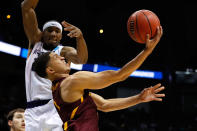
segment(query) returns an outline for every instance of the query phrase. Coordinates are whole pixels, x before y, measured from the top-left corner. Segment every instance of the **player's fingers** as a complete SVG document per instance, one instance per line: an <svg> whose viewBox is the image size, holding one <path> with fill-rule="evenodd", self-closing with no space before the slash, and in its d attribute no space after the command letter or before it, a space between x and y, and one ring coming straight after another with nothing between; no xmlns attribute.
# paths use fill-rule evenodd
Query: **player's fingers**
<svg viewBox="0 0 197 131"><path fill-rule="evenodd" d="M69 33L70 36L74 34L75 32L76 34L76 30L71 30Z"/></svg>
<svg viewBox="0 0 197 131"><path fill-rule="evenodd" d="M154 90L154 93L157 93L165 89L165 87L163 86Z"/></svg>
<svg viewBox="0 0 197 131"><path fill-rule="evenodd" d="M152 87L154 90L160 87L161 85L161 83L159 83L157 84Z"/></svg>
<svg viewBox="0 0 197 131"><path fill-rule="evenodd" d="M162 101L162 98L154 98L154 101Z"/></svg>
<svg viewBox="0 0 197 131"><path fill-rule="evenodd" d="M159 41L163 33L162 27L160 26L158 26L157 29L157 35L156 40Z"/></svg>
<svg viewBox="0 0 197 131"><path fill-rule="evenodd" d="M78 37L78 33L77 32L73 33L72 37L73 36L74 37Z"/></svg>
<svg viewBox="0 0 197 131"><path fill-rule="evenodd" d="M165 94L155 94L156 97L165 97Z"/></svg>
<svg viewBox="0 0 197 131"><path fill-rule="evenodd" d="M78 31L76 30L71 30L70 33L76 33Z"/></svg>
<svg viewBox="0 0 197 131"><path fill-rule="evenodd" d="M77 32L71 32L66 35L72 38L75 37L77 37Z"/></svg>
<svg viewBox="0 0 197 131"><path fill-rule="evenodd" d="M72 33L68 33L67 36L71 37Z"/></svg>
<svg viewBox="0 0 197 131"><path fill-rule="evenodd" d="M146 36L146 42L147 44L150 39L150 35L148 33Z"/></svg>
<svg viewBox="0 0 197 131"><path fill-rule="evenodd" d="M62 21L61 23L64 27L73 26L71 24L65 21Z"/></svg>
<svg viewBox="0 0 197 131"><path fill-rule="evenodd" d="M75 29L75 27L74 26L70 26L65 28L64 27L64 31L71 31Z"/></svg>
<svg viewBox="0 0 197 131"><path fill-rule="evenodd" d="M161 37L163 34L163 29L161 25L160 27L161 33Z"/></svg>
<svg viewBox="0 0 197 131"><path fill-rule="evenodd" d="M162 33L161 26L158 26L157 29L159 35L161 38Z"/></svg>

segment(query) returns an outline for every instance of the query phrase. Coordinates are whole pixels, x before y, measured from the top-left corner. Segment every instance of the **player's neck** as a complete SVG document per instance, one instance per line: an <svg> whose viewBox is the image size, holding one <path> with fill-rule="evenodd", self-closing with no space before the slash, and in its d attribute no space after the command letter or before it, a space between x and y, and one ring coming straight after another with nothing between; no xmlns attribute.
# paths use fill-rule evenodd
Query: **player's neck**
<svg viewBox="0 0 197 131"><path fill-rule="evenodd" d="M49 76L48 79L50 79L52 81L59 80L57 79L65 78L69 76L69 74L57 74L53 76Z"/></svg>
<svg viewBox="0 0 197 131"><path fill-rule="evenodd" d="M51 51L57 47L56 45L48 44L44 43L43 46L44 49L50 51Z"/></svg>

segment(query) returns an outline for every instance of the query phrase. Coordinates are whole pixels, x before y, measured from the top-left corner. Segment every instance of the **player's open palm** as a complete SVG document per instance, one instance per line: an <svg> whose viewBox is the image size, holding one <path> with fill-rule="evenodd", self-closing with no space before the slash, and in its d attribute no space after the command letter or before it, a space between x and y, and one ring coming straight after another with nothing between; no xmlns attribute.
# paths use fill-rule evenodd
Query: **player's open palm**
<svg viewBox="0 0 197 131"><path fill-rule="evenodd" d="M146 88L141 92L139 96L142 102L157 101L162 101L162 98L160 97L165 97L165 94L159 94L160 91L164 90L164 86L161 86L161 84L158 84L156 85L152 87L152 86L148 88Z"/></svg>
<svg viewBox="0 0 197 131"><path fill-rule="evenodd" d="M74 37L78 38L76 37L81 37L82 35L82 34L81 30L77 27L65 21L62 21L62 24L64 28L64 31L68 31L70 32L66 35L72 38Z"/></svg>

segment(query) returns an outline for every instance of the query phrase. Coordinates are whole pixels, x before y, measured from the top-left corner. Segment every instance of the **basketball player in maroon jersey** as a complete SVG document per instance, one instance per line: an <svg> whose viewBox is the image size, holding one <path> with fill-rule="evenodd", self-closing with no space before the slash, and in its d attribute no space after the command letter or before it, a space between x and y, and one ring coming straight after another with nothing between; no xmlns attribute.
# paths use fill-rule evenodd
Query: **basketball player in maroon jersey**
<svg viewBox="0 0 197 131"><path fill-rule="evenodd" d="M161 101L165 94L157 94L165 88L160 84L160 83L152 87L146 88L137 95L125 98L109 99L105 99L97 94L88 92L84 89L91 89L96 90L105 88L113 84L124 80L128 78L132 72L136 70L151 53L159 41L162 35L162 28L158 27L157 31L157 35L151 40L147 36L146 44L146 48L138 55L134 59L130 61L118 71L109 70L97 73L85 71L79 71L69 76L70 67L70 63L66 63L63 57L59 56L52 52L48 52L38 57L35 61L33 65L34 70L38 75L42 77L47 78L53 82L52 90L54 102L54 104L63 122L63 129L66 131L98 131L98 119L97 110L101 111L106 112L124 109L135 105L141 103L153 101Z"/></svg>
<svg viewBox="0 0 197 131"><path fill-rule="evenodd" d="M27 102L25 112L25 119L26 131L62 131L62 121L59 116L57 112L53 103L52 97L52 93L50 89L52 85L50 81L46 79L40 78L32 69L32 64L37 57L44 52L53 51L60 55L64 56L66 61L70 61L75 64L86 64L88 57L88 52L86 42L84 38L81 30L77 27L64 21L61 23L55 20L51 20L46 22L40 30L36 13L36 9L39 2L39 0L24 0L21 4L21 8L23 21L24 30L29 42L28 55L26 60L25 73L25 78L26 98ZM61 40L64 36L62 31L68 31L67 36L71 38L75 38L76 42L76 49L70 46L66 46L66 43L64 43L65 46L62 45Z"/></svg>

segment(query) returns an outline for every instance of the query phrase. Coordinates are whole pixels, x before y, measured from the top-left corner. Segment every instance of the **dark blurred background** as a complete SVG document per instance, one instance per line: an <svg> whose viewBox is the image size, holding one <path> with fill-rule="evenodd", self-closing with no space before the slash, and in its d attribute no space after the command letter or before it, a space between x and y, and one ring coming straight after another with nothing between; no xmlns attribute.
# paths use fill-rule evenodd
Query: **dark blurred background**
<svg viewBox="0 0 197 131"><path fill-rule="evenodd" d="M40 0L36 9L39 26L41 28L46 21L53 19L60 21L65 20L81 29L86 40L89 52L88 64L98 64L118 67L122 67L127 62L132 59L144 48L144 44L139 44L133 41L128 35L126 26L128 18L135 10L146 9L153 11L159 18L164 31L162 39L151 55L150 55L139 69L144 70L148 70L161 71L165 77L161 80L129 77L126 81L115 84L107 88L96 92L106 98L125 97L139 93L144 88L154 85L160 82L167 88L163 91L166 95L162 102L153 102L141 104L128 109L107 113L100 112L100 131L106 131L110 130L117 131L193 131L197 130L197 65L196 56L197 58L196 33L196 5L187 1L178 2L166 1L140 1L102 0L97 1L87 0L81 0L69 1L58 0L54 1L44 0ZM19 57L0 52L0 79L1 83L0 98L0 123L2 130L8 131L5 115L12 109L20 107L25 108L26 97L25 94L25 80L24 76L25 62L24 58ZM28 47L28 41L24 33L21 14L21 5L22 0L13 1L13 0L0 1L0 41L26 48ZM74 40L64 37L62 41L63 45L75 46ZM104 33L100 34L99 30L104 29ZM8 14L12 17L9 19L5 18Z"/></svg>

